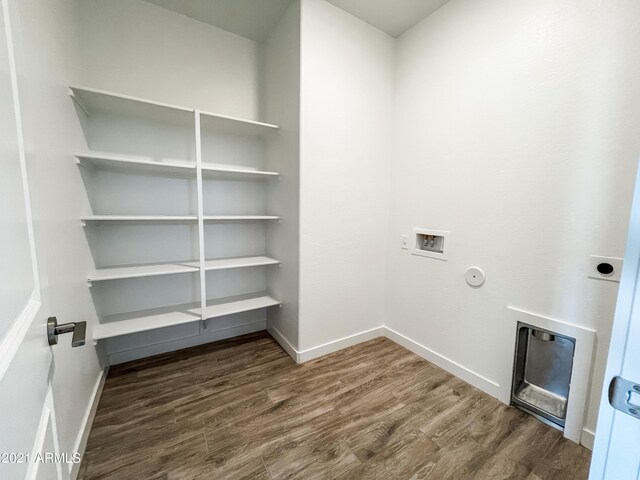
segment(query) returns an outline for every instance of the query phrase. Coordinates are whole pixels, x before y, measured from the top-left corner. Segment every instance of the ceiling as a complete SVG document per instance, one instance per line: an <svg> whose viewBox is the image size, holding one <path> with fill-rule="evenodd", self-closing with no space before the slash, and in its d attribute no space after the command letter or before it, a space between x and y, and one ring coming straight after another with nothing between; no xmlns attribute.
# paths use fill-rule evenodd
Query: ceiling
<svg viewBox="0 0 640 480"><path fill-rule="evenodd" d="M145 0L145 1L258 42L263 41L277 24L291 0ZM399 36L449 0L327 0L331 3L394 37Z"/></svg>
<svg viewBox="0 0 640 480"><path fill-rule="evenodd" d="M398 36L405 32L448 1L449 0L328 0L329 2L363 20L373 26L394 37Z"/></svg>
<svg viewBox="0 0 640 480"><path fill-rule="evenodd" d="M258 42L263 41L277 24L291 0L145 0L145 1L236 34Z"/></svg>

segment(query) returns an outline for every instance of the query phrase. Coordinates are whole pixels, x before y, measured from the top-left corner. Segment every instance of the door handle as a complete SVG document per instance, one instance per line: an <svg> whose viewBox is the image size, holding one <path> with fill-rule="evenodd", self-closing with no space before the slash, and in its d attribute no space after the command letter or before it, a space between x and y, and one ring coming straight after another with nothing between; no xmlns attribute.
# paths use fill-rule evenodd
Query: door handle
<svg viewBox="0 0 640 480"><path fill-rule="evenodd" d="M49 317L47 323L47 336L49 345L56 345L58 342L57 336L61 334L69 333L73 332L72 340L71 343L72 347L77 347L85 344L86 328L86 322L75 322L63 324L58 324L57 317Z"/></svg>
<svg viewBox="0 0 640 480"><path fill-rule="evenodd" d="M609 388L609 401L612 407L635 418L640 419L640 385L616 375L611 382Z"/></svg>

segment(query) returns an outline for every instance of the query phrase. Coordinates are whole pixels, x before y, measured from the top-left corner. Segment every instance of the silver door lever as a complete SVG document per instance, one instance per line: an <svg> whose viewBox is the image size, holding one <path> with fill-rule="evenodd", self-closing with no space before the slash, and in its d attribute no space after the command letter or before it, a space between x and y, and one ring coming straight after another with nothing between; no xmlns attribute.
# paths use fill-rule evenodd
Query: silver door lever
<svg viewBox="0 0 640 480"><path fill-rule="evenodd" d="M58 342L57 335L73 332L72 340L71 343L72 347L77 347L85 344L86 326L86 322L74 322L59 325L56 317L49 317L47 321L47 334L49 345L56 345Z"/></svg>

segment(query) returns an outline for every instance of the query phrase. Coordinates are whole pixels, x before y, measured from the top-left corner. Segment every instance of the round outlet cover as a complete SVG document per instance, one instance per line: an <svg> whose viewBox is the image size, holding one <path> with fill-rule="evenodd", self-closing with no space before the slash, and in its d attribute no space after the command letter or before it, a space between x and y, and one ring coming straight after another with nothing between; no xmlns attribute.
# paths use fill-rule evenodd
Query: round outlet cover
<svg viewBox="0 0 640 480"><path fill-rule="evenodd" d="M479 287L483 285L486 278L483 270L477 267L470 267L465 273L465 279L467 283L471 286L475 287Z"/></svg>

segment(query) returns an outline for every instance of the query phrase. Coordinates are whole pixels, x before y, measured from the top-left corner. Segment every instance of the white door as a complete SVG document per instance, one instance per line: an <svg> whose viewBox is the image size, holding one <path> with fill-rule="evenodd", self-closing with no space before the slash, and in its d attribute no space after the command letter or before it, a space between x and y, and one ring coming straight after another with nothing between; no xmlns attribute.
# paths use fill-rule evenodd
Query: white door
<svg viewBox="0 0 640 480"><path fill-rule="evenodd" d="M0 480L33 479L64 479L60 462L51 389L51 379L53 367L52 353L46 338L46 316L41 307L40 285L36 260L21 124L16 74L7 0L3 0L0 18L0 313Z"/></svg>
<svg viewBox="0 0 640 480"><path fill-rule="evenodd" d="M590 480L610 479L615 480L638 480L640 476L640 419L626 413L640 412L640 218L640 169L638 170L629 230L614 322L603 391L596 431L596 436L590 474ZM614 409L609 402L609 387L615 377L622 377L631 383L617 383L624 412Z"/></svg>

